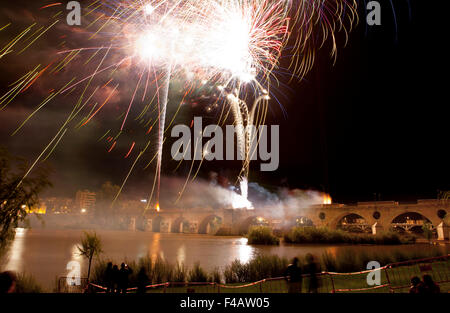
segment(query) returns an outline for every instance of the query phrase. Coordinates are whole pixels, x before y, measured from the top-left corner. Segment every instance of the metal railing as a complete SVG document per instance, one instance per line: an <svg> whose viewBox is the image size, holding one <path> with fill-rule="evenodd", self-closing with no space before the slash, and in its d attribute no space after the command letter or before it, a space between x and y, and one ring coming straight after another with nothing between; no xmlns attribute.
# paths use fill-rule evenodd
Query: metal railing
<svg viewBox="0 0 450 313"><path fill-rule="evenodd" d="M80 284L74 283L69 284L68 281L68 277L59 277L58 281L57 286L58 293L82 293L88 287L89 283L87 278L80 278Z"/></svg>

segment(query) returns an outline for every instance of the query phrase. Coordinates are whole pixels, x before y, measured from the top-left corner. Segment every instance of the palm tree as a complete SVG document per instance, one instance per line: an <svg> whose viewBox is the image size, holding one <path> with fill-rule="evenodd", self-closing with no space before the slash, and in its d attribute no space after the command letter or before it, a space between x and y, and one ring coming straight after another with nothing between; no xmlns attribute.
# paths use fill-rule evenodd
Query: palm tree
<svg viewBox="0 0 450 313"><path fill-rule="evenodd" d="M80 254L88 259L88 269L87 280L89 281L91 266L93 257L96 256L98 257L103 251L102 250L102 244L100 239L95 232L91 233L88 232L84 232L84 237L83 237L81 242L81 246L78 246L78 251L79 249Z"/></svg>

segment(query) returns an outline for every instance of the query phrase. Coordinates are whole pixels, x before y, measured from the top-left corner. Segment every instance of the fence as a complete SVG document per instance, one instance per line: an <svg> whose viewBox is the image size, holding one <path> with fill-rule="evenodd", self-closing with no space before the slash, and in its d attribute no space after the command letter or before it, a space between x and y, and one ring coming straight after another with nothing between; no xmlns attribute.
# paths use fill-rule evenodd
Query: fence
<svg viewBox="0 0 450 313"><path fill-rule="evenodd" d="M410 279L412 276L416 276L420 277L425 274L431 275L434 281L440 285L441 290L448 291L450 290L450 255L438 257L416 260L394 263L387 265L385 271L386 275L386 279L389 285L390 291L393 292L401 291L409 288L410 284Z"/></svg>
<svg viewBox="0 0 450 313"><path fill-rule="evenodd" d="M439 284L442 292L450 292L450 254L445 256L394 263L389 264L378 269L349 273L323 272L316 275L319 283L316 292L321 293L337 293L350 292L354 293L361 292L408 292L410 285L410 280L412 276L421 276L425 274L430 274L435 282ZM169 282L145 286L146 292L155 293L284 293L288 292L288 283L285 277L278 277L276 278L269 278L254 282L245 284L223 284L211 282ZM371 272L380 271L381 285L368 286L367 281L367 277ZM309 285L310 275L303 275L302 292L310 292ZM95 292L106 292L106 287L91 283L89 284ZM137 292L137 287L127 288L127 292Z"/></svg>
<svg viewBox="0 0 450 313"><path fill-rule="evenodd" d="M59 277L58 282L58 286L57 286L59 294L60 293L80 293L84 291L87 287L88 286L88 282L87 278L80 278L80 284L73 283L71 284L68 283L68 277Z"/></svg>

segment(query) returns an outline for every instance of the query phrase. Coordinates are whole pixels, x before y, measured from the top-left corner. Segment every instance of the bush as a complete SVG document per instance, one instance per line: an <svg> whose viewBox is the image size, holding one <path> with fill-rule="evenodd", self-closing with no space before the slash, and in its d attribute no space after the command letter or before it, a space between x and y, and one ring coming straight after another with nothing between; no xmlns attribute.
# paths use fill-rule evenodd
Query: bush
<svg viewBox="0 0 450 313"><path fill-rule="evenodd" d="M153 284L166 282L169 281L176 282L181 281L185 281L187 271L185 266L181 264L174 265L164 260L158 256L154 261L149 256L141 258L137 261L131 261L125 260L125 262L133 271L129 277L129 286L136 286L138 282L138 274L141 267L145 268L145 272L149 279L149 282ZM103 285L105 284L105 273L108 261L110 261L120 266L121 263L114 262L111 260L99 260L92 269L91 282Z"/></svg>
<svg viewBox="0 0 450 313"><path fill-rule="evenodd" d="M280 241L278 237L274 236L270 227L264 226L252 226L249 231L248 234L248 243L251 244L275 245L279 245Z"/></svg>
<svg viewBox="0 0 450 313"><path fill-rule="evenodd" d="M394 232L386 232L375 235L369 234L361 234L349 233L342 230L333 230L326 228L304 227L295 227L283 236L286 243L319 243L336 244L340 243L351 244L366 244L389 245L393 245L414 243L417 238L413 236L406 236L402 237L398 234Z"/></svg>
<svg viewBox="0 0 450 313"><path fill-rule="evenodd" d="M136 262L132 261L127 264L134 270L129 280L129 287L137 286L137 274L140 268L144 267L151 283L176 282L212 282L221 283L223 278L226 284L255 282L266 278L283 277L290 260L276 255L261 255L254 256L248 263L243 263L239 260L235 260L224 268L223 274L217 267L208 274L197 261L189 271L182 263L174 265L158 257L153 261L148 257L140 259ZM365 270L368 262L373 260L378 262L383 266L390 263L433 257L442 255L442 251L438 248L407 251L397 249L393 250L378 250L373 252L357 251L347 248L339 249L335 255L328 252L323 253L320 258L321 267L324 271L333 272L352 272ZM104 259L96 263L92 273L92 282L104 285L104 275L107 263ZM39 288L32 278L22 280L27 287L24 292L40 292ZM299 266L303 268L306 262L304 257L299 257ZM316 238L313 234L310 238ZM333 241L337 237L332 237Z"/></svg>
<svg viewBox="0 0 450 313"><path fill-rule="evenodd" d="M183 263L177 263L174 270L173 281L174 282L185 282L187 278L187 269Z"/></svg>
<svg viewBox="0 0 450 313"><path fill-rule="evenodd" d="M388 265L386 264L418 259L434 257L442 255L441 249L436 248L431 250L419 250L405 251L399 250L387 251L381 250L370 253L363 251L356 252L352 249L344 249L340 250L339 249L335 256L327 252L322 254L321 260L324 270L330 272L352 272L365 270L368 262L373 261L378 261L381 266Z"/></svg>
<svg viewBox="0 0 450 313"><path fill-rule="evenodd" d="M222 282L222 276L220 271L219 268L215 267L211 272L209 278L209 282L220 283Z"/></svg>
<svg viewBox="0 0 450 313"><path fill-rule="evenodd" d="M254 282L266 278L283 276L289 262L287 258L283 258L276 255L258 255L245 264L244 264L237 260L233 261L230 265L226 266L224 272L225 283L231 283Z"/></svg>
<svg viewBox="0 0 450 313"><path fill-rule="evenodd" d="M206 272L202 269L199 262L196 262L193 267L189 272L188 281L191 282L207 282L208 280L208 276Z"/></svg>
<svg viewBox="0 0 450 313"><path fill-rule="evenodd" d="M41 293L43 292L43 288L37 283L35 279L31 274L23 273L18 273L17 278L15 290L16 293Z"/></svg>

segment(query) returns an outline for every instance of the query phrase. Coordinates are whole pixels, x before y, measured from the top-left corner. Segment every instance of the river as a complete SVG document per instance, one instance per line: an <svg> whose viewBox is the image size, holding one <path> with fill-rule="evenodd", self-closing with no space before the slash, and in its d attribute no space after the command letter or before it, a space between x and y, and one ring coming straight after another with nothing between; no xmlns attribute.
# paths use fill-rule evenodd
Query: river
<svg viewBox="0 0 450 313"><path fill-rule="evenodd" d="M134 260L149 255L154 258L158 255L172 263L181 262L189 267L198 261L208 271L216 267L222 268L236 259L246 262L259 253L274 254L290 258L310 253L320 256L323 252L327 251L334 254L341 249L348 249L372 251L376 249L390 250L395 249L428 249L432 246L428 244L420 244L400 246L385 246L363 245L350 246L344 245L287 245L273 246L247 245L247 238L188 234L177 234L144 232L96 230L103 243L103 257L111 259L120 264L123 260ZM87 263L79 256L77 246L80 242L83 232L78 230L26 229L18 227L14 241L0 264L3 270L13 270L19 272L26 272L32 274L36 279L47 291L51 291L55 285L55 279L59 276L65 276L69 271L65 269L69 261L80 261L82 273L87 272ZM441 247L444 254L450 251L449 244Z"/></svg>

